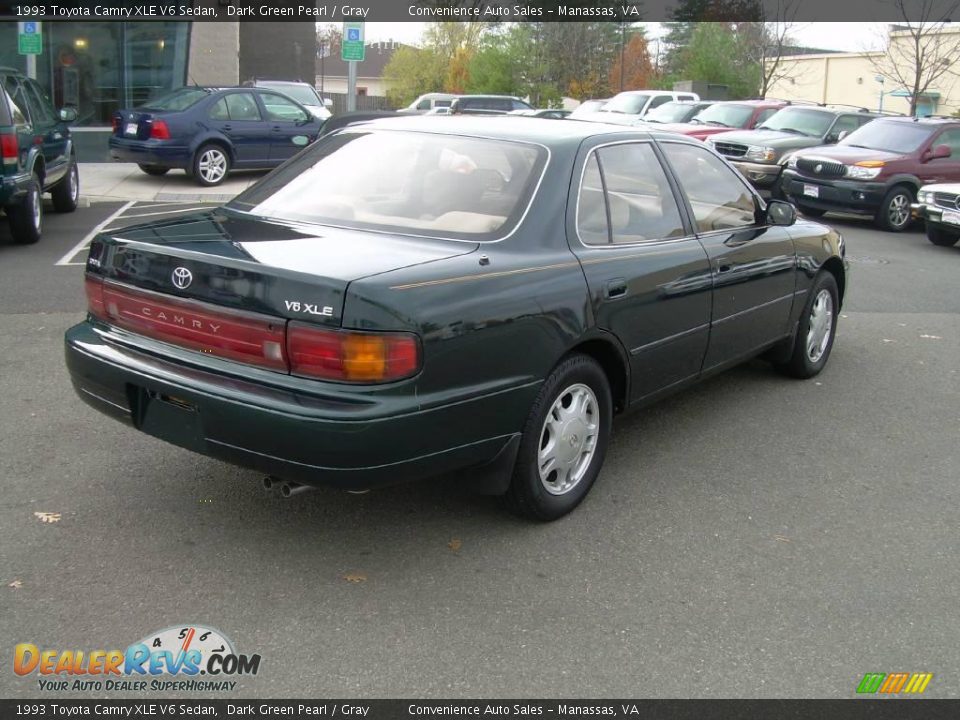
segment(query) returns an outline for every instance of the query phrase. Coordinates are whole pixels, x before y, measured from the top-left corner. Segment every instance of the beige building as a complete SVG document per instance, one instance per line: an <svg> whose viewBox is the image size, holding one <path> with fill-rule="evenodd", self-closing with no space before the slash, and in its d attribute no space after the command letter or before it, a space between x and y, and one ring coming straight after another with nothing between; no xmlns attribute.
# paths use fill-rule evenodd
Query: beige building
<svg viewBox="0 0 960 720"><path fill-rule="evenodd" d="M809 54L781 58L783 77L777 80L768 91L767 96L792 100L854 105L871 109L907 113L910 107L908 89L898 85L889 77L878 80L882 76L879 69L890 67L891 63L899 61L904 75L903 61L911 56L908 44L911 38L908 32L891 30L887 52ZM931 84L925 96L919 99L917 111L920 115L951 115L960 109L960 79L950 71ZM949 52L951 57L960 57L960 28L951 26L941 30L942 42L952 45Z"/></svg>

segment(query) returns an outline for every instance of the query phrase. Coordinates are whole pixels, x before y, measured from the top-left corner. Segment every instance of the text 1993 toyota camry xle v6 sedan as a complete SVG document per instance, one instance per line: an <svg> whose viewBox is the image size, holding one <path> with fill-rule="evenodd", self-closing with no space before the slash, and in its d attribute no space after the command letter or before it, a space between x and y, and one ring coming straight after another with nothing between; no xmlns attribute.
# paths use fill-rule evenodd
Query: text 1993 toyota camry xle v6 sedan
<svg viewBox="0 0 960 720"><path fill-rule="evenodd" d="M555 519L578 505L601 471L614 413L647 404L698 379L762 353L792 376L811 377L823 368L829 356L846 283L843 242L837 233L816 223L798 222L791 204L763 202L725 161L695 140L590 123L514 118L417 118L380 120L333 133L289 161L222 208L98 235L92 244L86 268L89 317L66 333L66 361L79 396L99 410L171 443L301 484L363 489L470 467L486 491L503 494L509 507L531 518Z"/></svg>

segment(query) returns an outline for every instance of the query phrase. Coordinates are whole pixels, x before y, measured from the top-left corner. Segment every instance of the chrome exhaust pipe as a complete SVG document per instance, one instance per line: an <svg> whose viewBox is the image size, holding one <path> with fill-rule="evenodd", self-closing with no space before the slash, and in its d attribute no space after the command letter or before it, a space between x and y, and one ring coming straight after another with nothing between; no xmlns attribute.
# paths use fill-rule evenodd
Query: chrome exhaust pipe
<svg viewBox="0 0 960 720"><path fill-rule="evenodd" d="M280 492L283 498L289 498L295 495L303 493L314 489L314 486L301 484L290 481L285 481L280 487Z"/></svg>

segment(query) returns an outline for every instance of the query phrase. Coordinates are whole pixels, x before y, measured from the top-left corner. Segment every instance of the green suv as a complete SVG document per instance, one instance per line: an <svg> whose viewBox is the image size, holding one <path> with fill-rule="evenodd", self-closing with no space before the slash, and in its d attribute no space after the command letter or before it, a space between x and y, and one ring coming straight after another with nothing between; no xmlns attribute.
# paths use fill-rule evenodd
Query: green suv
<svg viewBox="0 0 960 720"><path fill-rule="evenodd" d="M711 136L706 141L719 153L724 156L759 190L768 191L775 197L783 197L780 188L781 173L788 155L795 151L812 147L834 144L843 137L879 116L864 109L853 109L842 106L791 105L781 109L753 130L726 132Z"/></svg>
<svg viewBox="0 0 960 720"><path fill-rule="evenodd" d="M78 168L68 123L76 119L76 109L66 108L56 112L39 84L15 70L0 66L0 204L8 218L14 242L21 244L35 243L40 239L42 228L42 193L50 191L55 209L60 212L71 212L76 208L79 194Z"/></svg>

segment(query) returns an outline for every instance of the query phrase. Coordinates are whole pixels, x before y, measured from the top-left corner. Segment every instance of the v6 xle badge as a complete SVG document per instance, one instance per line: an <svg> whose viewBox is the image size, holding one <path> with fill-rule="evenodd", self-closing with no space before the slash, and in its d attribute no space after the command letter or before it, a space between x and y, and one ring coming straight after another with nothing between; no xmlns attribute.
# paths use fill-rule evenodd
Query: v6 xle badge
<svg viewBox="0 0 960 720"><path fill-rule="evenodd" d="M307 303L303 303L299 301L284 300L286 308L289 311L329 317L333 317L333 308L330 306L320 306L316 304Z"/></svg>

